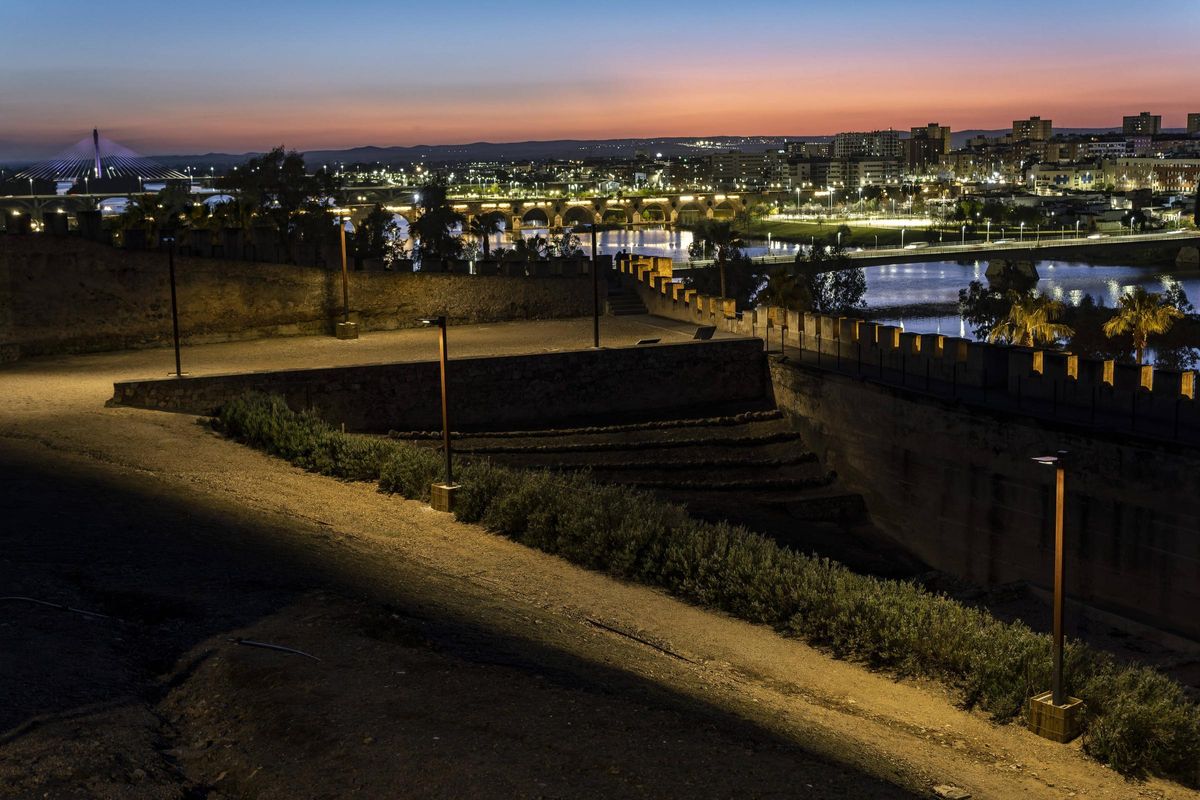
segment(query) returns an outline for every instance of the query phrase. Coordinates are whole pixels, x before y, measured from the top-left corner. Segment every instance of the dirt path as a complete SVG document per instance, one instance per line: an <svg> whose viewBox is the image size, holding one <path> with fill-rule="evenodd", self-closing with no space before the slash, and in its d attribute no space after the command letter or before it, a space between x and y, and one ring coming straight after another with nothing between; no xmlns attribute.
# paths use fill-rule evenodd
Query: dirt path
<svg viewBox="0 0 1200 800"><path fill-rule="evenodd" d="M212 435L189 417L100 407L112 385L147 354L47 362L0 369L0 468L3 481L3 594L35 594L124 618L122 623L12 603L1 606L0 794L93 797L256 796L730 797L735 796L873 797L929 796L935 784L960 786L975 797L1198 797L1161 781L1132 785L1066 747L958 710L937 686L895 682L759 628L677 602L651 589L616 582L372 489L310 475ZM322 661L231 643L236 636L300 648Z"/></svg>

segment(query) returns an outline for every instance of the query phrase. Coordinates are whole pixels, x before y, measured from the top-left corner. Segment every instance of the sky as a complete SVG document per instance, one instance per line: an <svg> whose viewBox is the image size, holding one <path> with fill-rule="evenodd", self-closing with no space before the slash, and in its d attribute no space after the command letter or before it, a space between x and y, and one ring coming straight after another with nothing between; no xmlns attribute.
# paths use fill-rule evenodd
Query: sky
<svg viewBox="0 0 1200 800"><path fill-rule="evenodd" d="M1013 119L1037 114L1061 127L1119 127L1121 115L1150 110L1169 127L1183 127L1186 112L1200 111L1194 54L1200 23L1200 1L1162 0L1142 7L1124 0L1007 0L991 3L950 0L607 0L601 4L537 0L431 2L306 0L206 0L203 4L109 0L0 1L0 160L49 157L99 127L105 135L147 155L261 151L279 144L302 150L487 141L723 135L810 135L941 122L957 130L1007 128Z"/></svg>

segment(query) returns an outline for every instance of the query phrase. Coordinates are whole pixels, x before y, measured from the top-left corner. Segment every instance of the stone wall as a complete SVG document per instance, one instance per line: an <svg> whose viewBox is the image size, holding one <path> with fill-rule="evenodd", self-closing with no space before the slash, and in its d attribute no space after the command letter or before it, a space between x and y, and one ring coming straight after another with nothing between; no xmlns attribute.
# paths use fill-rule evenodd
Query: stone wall
<svg viewBox="0 0 1200 800"><path fill-rule="evenodd" d="M1073 599L1200 641L1200 468L1200 452L1191 447L1081 430L993 410L979 409L813 367L772 359L771 372L776 402L798 420L808 444L849 487L864 494L873 522L932 566L986 586L1022 580L1047 589L1051 587L1053 551L1053 470L1030 461L1031 457L1062 449L1070 451L1074 465L1067 475L1066 519L1068 589Z"/></svg>
<svg viewBox="0 0 1200 800"><path fill-rule="evenodd" d="M452 359L449 364L450 415L453 429L503 429L537 428L549 424L765 401L770 395L761 341L746 339L581 350L531 355ZM114 385L112 404L211 415L225 401L251 390L283 395L293 408L315 407L325 419L353 430L383 432L390 429L431 430L441 429L438 362L417 362L120 382Z"/></svg>
<svg viewBox="0 0 1200 800"><path fill-rule="evenodd" d="M0 238L0 358L158 346L171 342L171 327L167 256L159 252L131 252L76 239L30 236ZM245 339L274 335L330 332L342 309L341 271L302 266L176 257L176 271L182 336L191 343ZM349 284L352 315L366 331L414 326L418 317L444 313L457 323L581 316L592 313L591 277L517 277L351 271Z"/></svg>
<svg viewBox="0 0 1200 800"><path fill-rule="evenodd" d="M849 317L836 317L764 306L738 313L733 300L700 294L686 287L657 259L636 256L618 259L616 267L622 280L634 288L651 314L766 339L777 349L781 341L802 360L817 357L871 376L885 376L890 380L917 380L998 409L1014 408L1082 424L1100 423L1162 437L1200 442L1200 404L1195 371L1118 364L1110 359L1087 359L1067 352L991 344L936 334L921 334Z"/></svg>

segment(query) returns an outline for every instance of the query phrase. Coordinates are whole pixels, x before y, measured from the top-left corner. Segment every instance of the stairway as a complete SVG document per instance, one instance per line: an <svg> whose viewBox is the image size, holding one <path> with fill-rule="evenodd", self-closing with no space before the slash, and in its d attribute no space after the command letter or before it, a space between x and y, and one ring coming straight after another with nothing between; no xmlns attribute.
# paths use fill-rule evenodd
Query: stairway
<svg viewBox="0 0 1200 800"><path fill-rule="evenodd" d="M648 310L635 292L622 287L610 286L606 301L606 314L610 316L618 316L642 314L647 314Z"/></svg>
<svg viewBox="0 0 1200 800"><path fill-rule="evenodd" d="M455 456L465 460L487 459L504 466L557 471L589 471L593 480L647 490L687 507L693 516L713 521L727 520L767 535L802 552L817 552L874 575L910 575L914 564L871 527L861 496L838 486L836 480L777 409L741 411L727 409L708 415L549 430L455 433ZM426 446L438 445L434 434L394 433L395 437Z"/></svg>

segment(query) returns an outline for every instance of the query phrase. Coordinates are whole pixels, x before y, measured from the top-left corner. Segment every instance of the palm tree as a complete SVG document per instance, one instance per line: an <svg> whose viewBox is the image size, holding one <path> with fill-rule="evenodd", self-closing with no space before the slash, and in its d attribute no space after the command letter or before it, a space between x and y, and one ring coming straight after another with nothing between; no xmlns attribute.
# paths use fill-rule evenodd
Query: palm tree
<svg viewBox="0 0 1200 800"><path fill-rule="evenodd" d="M490 255L490 249L489 237L502 231L499 215L491 214L486 215L480 214L472 218L469 225L468 231L481 245L484 260L488 260Z"/></svg>
<svg viewBox="0 0 1200 800"><path fill-rule="evenodd" d="M740 254L742 243L739 232L731 221L708 221L697 230L696 235L705 242L705 250L715 250L716 260L720 278L720 291L721 297L726 297L726 265L728 261Z"/></svg>
<svg viewBox="0 0 1200 800"><path fill-rule="evenodd" d="M1008 294L1012 304L1007 316L991 332L988 337L989 342L1001 341L1028 347L1052 343L1061 338L1067 338L1075 334L1070 326L1055 322L1063 310L1063 304L1043 294L1012 292Z"/></svg>
<svg viewBox="0 0 1200 800"><path fill-rule="evenodd" d="M1103 325L1103 332L1110 338L1126 333L1132 334L1137 363L1141 366L1149 334L1164 334L1172 325L1174 321L1185 316L1181 310L1164 302L1162 296L1156 293L1149 293L1140 286L1120 298L1116 314Z"/></svg>

